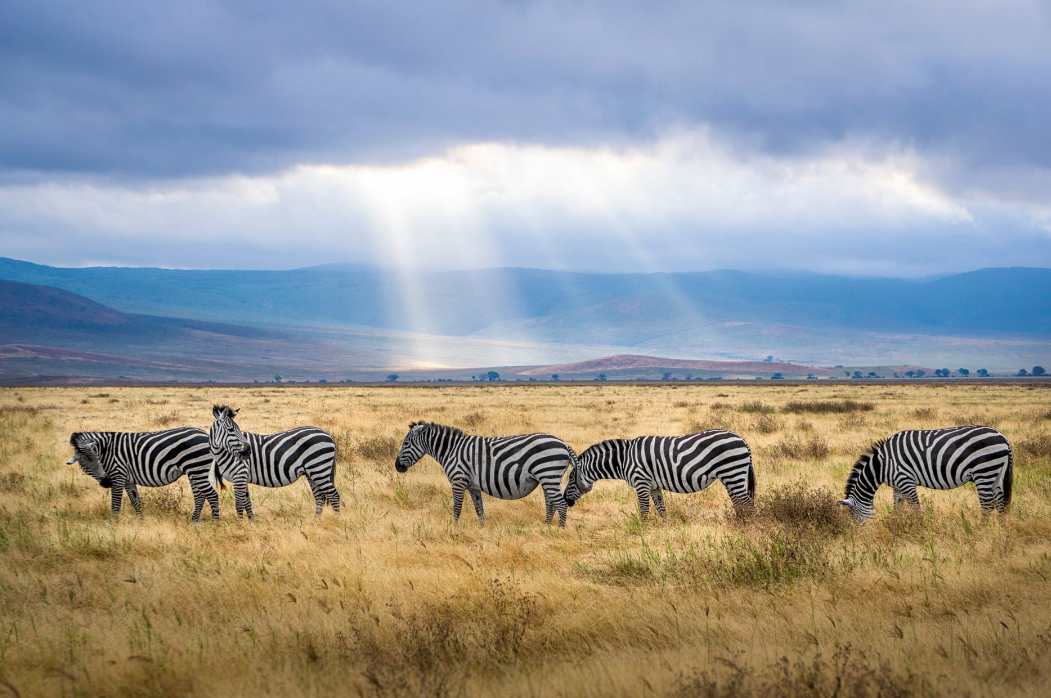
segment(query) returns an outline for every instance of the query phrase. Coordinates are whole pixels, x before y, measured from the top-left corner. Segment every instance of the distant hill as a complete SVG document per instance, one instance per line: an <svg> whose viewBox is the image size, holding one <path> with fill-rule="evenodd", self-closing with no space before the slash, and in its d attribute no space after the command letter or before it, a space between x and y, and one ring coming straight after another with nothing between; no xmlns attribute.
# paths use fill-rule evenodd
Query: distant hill
<svg viewBox="0 0 1051 698"><path fill-rule="evenodd" d="M672 373L678 378L689 376L697 377L738 375L771 377L775 373L790 378L804 378L809 375L823 378L841 375L839 371L793 363L770 361L734 361L682 360L640 355L615 355L578 362L527 369L520 372L524 375L547 378L551 374L557 374L563 378L582 376L590 377L600 373L613 377L625 376L658 378L665 372Z"/></svg>

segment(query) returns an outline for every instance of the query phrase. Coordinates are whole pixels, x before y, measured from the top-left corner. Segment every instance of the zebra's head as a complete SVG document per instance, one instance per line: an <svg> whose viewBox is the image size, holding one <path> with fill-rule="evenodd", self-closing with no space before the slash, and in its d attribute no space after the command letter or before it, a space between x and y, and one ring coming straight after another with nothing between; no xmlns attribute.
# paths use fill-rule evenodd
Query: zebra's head
<svg viewBox="0 0 1051 698"><path fill-rule="evenodd" d="M72 433L70 443L74 448L74 456L67 461L67 466L77 462L84 473L94 478L104 488L110 487L111 481L101 461L101 443L90 434L82 433Z"/></svg>
<svg viewBox="0 0 1051 698"><path fill-rule="evenodd" d="M577 500L592 490L595 480L587 476L589 465L593 463L595 456L594 446L577 456L575 465L570 473L567 484L563 492L563 496L568 506L573 506Z"/></svg>
<svg viewBox="0 0 1051 698"><path fill-rule="evenodd" d="M845 498L839 502L840 506L848 506L851 516L861 524L874 515L875 511L873 504L875 493L880 485L878 474L882 462L883 456L880 444L876 444L871 449L861 456L855 464L848 478L845 490Z"/></svg>
<svg viewBox="0 0 1051 698"><path fill-rule="evenodd" d="M403 441L401 448L395 460L395 468L397 472L404 473L428 453L428 443L426 439L426 432L431 425L421 422L414 422L409 425L410 429Z"/></svg>
<svg viewBox="0 0 1051 698"><path fill-rule="evenodd" d="M243 433L234 419L240 410L234 410L227 406L214 405L213 410L214 421L209 434L209 445L214 457L225 456L237 462L243 462L247 457L249 450L249 445Z"/></svg>

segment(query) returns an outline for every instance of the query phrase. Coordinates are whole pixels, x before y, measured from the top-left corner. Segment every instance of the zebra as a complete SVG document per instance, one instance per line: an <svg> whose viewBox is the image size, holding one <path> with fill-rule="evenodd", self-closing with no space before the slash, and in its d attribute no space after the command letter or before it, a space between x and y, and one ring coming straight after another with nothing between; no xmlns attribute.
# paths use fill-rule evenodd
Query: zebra
<svg viewBox="0 0 1051 698"><path fill-rule="evenodd" d="M125 490L136 512L141 515L142 507L137 486L157 487L171 484L185 473L190 483L194 499L193 522L199 522L205 498L209 503L213 519L219 519L219 504L216 486L218 471L209 451L207 434L201 428L181 427L157 432L76 432L71 435L70 443L74 448L74 456L66 462L68 466L78 461L83 472L96 479L100 486L111 490L111 516L117 516L121 509L123 494Z"/></svg>
<svg viewBox="0 0 1051 698"><path fill-rule="evenodd" d="M683 436L643 436L628 440L616 439L603 441L590 447L578 456L577 463L566 485L564 496L569 507L591 490L596 480L604 479L623 479L636 490L642 520L648 519L650 497L661 518L667 518L662 491L693 493L704 489L717 479L722 482L738 515L744 515L754 510L755 477L749 446L740 436L726 430L711 430Z"/></svg>
<svg viewBox="0 0 1051 698"><path fill-rule="evenodd" d="M539 485L543 491L546 510L545 523L551 524L555 509L559 514L559 526L564 528L566 520L566 503L560 491L560 485L566 469L575 462L575 454L567 444L553 435L544 433L499 437L469 436L456 427L422 422L412 422L395 461L395 469L402 474L427 454L441 464L452 487L454 522L459 520L465 491L470 493L480 524L484 526L482 492L501 499L519 499L529 494Z"/></svg>
<svg viewBox="0 0 1051 698"><path fill-rule="evenodd" d="M225 488L222 478L229 479L234 488L236 510L239 518L246 513L250 520L255 519L247 488L247 483L267 487L281 487L290 485L305 475L310 486L316 505L315 516L320 517L326 499L336 513L340 511L340 496L334 484L337 451L333 437L323 430L315 427L302 427L271 434L243 433L233 418L240 412L227 406L214 405L213 410L214 421L207 439L219 473L219 485Z"/></svg>
<svg viewBox="0 0 1051 698"><path fill-rule="evenodd" d="M981 507L985 513L995 508L1002 513L1010 502L1013 476L1013 454L1007 439L995 429L983 426L962 426L935 430L905 430L877 442L857 460L847 480L844 498L839 504L848 507L855 520L862 522L874 514L873 499L878 488L885 483L893 488L895 507L905 502L915 507L920 506L916 488L953 489L970 481L975 483Z"/></svg>

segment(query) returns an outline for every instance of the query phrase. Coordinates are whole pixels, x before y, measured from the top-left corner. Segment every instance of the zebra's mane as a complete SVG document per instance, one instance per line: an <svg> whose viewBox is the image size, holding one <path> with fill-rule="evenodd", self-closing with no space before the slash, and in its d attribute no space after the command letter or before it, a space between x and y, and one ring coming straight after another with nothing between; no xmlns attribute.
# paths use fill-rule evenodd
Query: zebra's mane
<svg viewBox="0 0 1051 698"><path fill-rule="evenodd" d="M846 496L850 496L852 488L860 478L863 469L861 461L865 461L865 465L871 463L872 458L875 454L885 443L887 439L879 439L873 443L869 449L859 457L848 476L845 489Z"/></svg>
<svg viewBox="0 0 1051 698"><path fill-rule="evenodd" d="M454 426L444 425L432 422L416 421L409 424L410 431L418 427L429 427L446 430L453 433L455 435L464 435L464 432L460 429Z"/></svg>

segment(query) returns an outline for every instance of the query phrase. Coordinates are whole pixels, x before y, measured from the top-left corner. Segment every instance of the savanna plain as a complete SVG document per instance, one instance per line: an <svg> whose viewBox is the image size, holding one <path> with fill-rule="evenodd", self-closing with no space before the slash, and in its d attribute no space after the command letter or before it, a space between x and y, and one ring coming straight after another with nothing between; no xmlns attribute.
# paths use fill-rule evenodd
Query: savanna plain
<svg viewBox="0 0 1051 698"><path fill-rule="evenodd" d="M0 390L0 695L137 696L322 695L545 696L1047 696L1051 670L1051 393L1043 383L765 384L375 386L8 388ZM480 435L551 431L579 451L601 439L728 428L752 446L758 482L756 514L739 522L721 484L695 495L668 495L669 520L639 521L634 491L622 482L602 482L570 510L566 529L544 525L541 493L514 502L485 498L486 526L480 527L471 507L453 524L450 489L439 466L429 457L401 476L393 461L410 420L448 423ZM245 431L270 432L309 423L329 430L339 446L337 481L345 511L316 518L306 481L278 490L251 488L257 520L237 520L230 489L222 494L222 520L190 524L191 497L185 479L168 488L143 489L144 515L137 517L128 503L118 520L109 522L107 493L68 460L70 432L85 430L154 430L179 425L210 426L213 403L240 407L239 423ZM1013 500L1006 515L981 516L973 485L946 493L921 490L921 511L894 511L888 489L880 490L877 519L860 527L836 506L852 463L874 440L899 430L981 423L1001 429L1015 448Z"/></svg>

